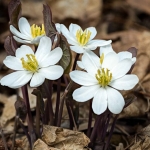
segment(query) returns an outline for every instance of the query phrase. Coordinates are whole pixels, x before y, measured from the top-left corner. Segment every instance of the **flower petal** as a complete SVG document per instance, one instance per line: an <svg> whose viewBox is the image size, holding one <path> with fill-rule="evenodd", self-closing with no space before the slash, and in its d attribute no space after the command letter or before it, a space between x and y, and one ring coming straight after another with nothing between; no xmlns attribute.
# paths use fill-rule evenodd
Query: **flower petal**
<svg viewBox="0 0 150 150"><path fill-rule="evenodd" d="M37 87L41 85L42 85L42 84L45 80L45 78L42 73L38 72L39 73L34 73L34 74L31 80L30 85L32 87Z"/></svg>
<svg viewBox="0 0 150 150"><path fill-rule="evenodd" d="M111 82L109 85L119 90L129 90L133 88L139 81L138 77L135 75L126 75L122 77Z"/></svg>
<svg viewBox="0 0 150 150"><path fill-rule="evenodd" d="M99 57L95 54L93 52L89 51L90 52L85 52L83 56L82 57L82 62L87 72L94 77L95 77L95 73L96 75L98 68L99 70L100 65L100 61Z"/></svg>
<svg viewBox="0 0 150 150"><path fill-rule="evenodd" d="M59 34L61 33L61 24L59 23L55 23L56 30L60 33Z"/></svg>
<svg viewBox="0 0 150 150"><path fill-rule="evenodd" d="M99 85L95 85L93 86L83 86L77 89L73 92L73 99L79 102L84 102L94 97L95 91L96 93L99 88Z"/></svg>
<svg viewBox="0 0 150 150"><path fill-rule="evenodd" d="M17 88L21 87L26 84L27 84L30 79L31 79L32 75L32 73L28 71L17 71L15 72L14 72L2 78L0 82L1 82L1 85L7 86L13 88Z"/></svg>
<svg viewBox="0 0 150 150"><path fill-rule="evenodd" d="M102 46L106 46L110 44L111 43L113 42L111 40L105 41L107 40L92 40L88 42L86 46L88 47L92 46L90 47L94 46L97 47Z"/></svg>
<svg viewBox="0 0 150 150"><path fill-rule="evenodd" d="M21 59L22 57L25 58L26 58L26 54L33 54L34 56L34 53L32 49L28 46L24 45L21 46L21 47L16 50L16 57Z"/></svg>
<svg viewBox="0 0 150 150"><path fill-rule="evenodd" d="M46 55L43 59L39 61L39 66L40 68L44 67L48 67L48 66L56 64L61 58L63 53L61 48L59 47L56 48L49 53L49 55Z"/></svg>
<svg viewBox="0 0 150 150"><path fill-rule="evenodd" d="M96 36L97 32L95 27L90 27L85 30L89 30L91 33L90 39L88 40L91 40Z"/></svg>
<svg viewBox="0 0 150 150"><path fill-rule="evenodd" d="M75 38L76 36L77 31L81 29L81 27L79 25L71 23L69 27L69 30L71 34L72 34Z"/></svg>
<svg viewBox="0 0 150 150"><path fill-rule="evenodd" d="M4 59L3 63L9 68L13 70L24 70L23 66L22 68L21 60L13 56L8 56Z"/></svg>
<svg viewBox="0 0 150 150"><path fill-rule="evenodd" d="M80 54L85 52L85 50L80 46L70 46L70 49L75 52Z"/></svg>
<svg viewBox="0 0 150 150"><path fill-rule="evenodd" d="M112 52L117 53L112 49L112 45L110 44L103 46L100 47L100 52L99 52L101 57L102 53L104 53L104 57L107 53Z"/></svg>
<svg viewBox="0 0 150 150"><path fill-rule="evenodd" d="M28 37L30 38L28 39L32 39L31 32L30 24L29 23L26 18L22 17L19 19L19 24L18 22L19 29L21 32L22 33Z"/></svg>
<svg viewBox="0 0 150 150"><path fill-rule="evenodd" d="M29 40L29 37L19 32L14 26L10 25L10 30L13 34L22 39Z"/></svg>
<svg viewBox="0 0 150 150"><path fill-rule="evenodd" d="M106 89L108 100L108 109L114 114L119 114L122 110L125 104L124 99L120 93L116 90L112 88L108 87Z"/></svg>
<svg viewBox="0 0 150 150"><path fill-rule="evenodd" d="M126 51L121 51L123 52L119 52L117 55L119 56L119 59L120 61L127 58L131 59L132 58L132 54L130 52Z"/></svg>
<svg viewBox="0 0 150 150"><path fill-rule="evenodd" d="M62 34L66 37L67 41L68 39L73 41L76 42L75 36L69 32L69 31L62 23L61 25L61 30Z"/></svg>
<svg viewBox="0 0 150 150"><path fill-rule="evenodd" d="M75 82L81 85L87 86L94 85L98 84L98 82L95 77L92 76L86 72L76 70L76 71L69 72L71 73L69 74L71 79Z"/></svg>
<svg viewBox="0 0 150 150"><path fill-rule="evenodd" d="M107 96L106 89L103 88L99 88L95 94L93 100L92 104L92 108L95 114L99 115L103 113L107 108Z"/></svg>
<svg viewBox="0 0 150 150"><path fill-rule="evenodd" d="M55 80L61 77L64 71L62 67L58 65L53 65L55 66L51 66L44 68L39 69L39 72L46 78L50 80Z"/></svg>
<svg viewBox="0 0 150 150"><path fill-rule="evenodd" d="M125 59L121 61L114 67L113 67L112 71L111 69L113 79L111 80L114 80L124 76L130 69L132 65L132 60L130 59Z"/></svg>
<svg viewBox="0 0 150 150"><path fill-rule="evenodd" d="M39 36L38 36L34 38L31 40L31 44L39 44L41 38L45 36L44 34Z"/></svg>
<svg viewBox="0 0 150 150"><path fill-rule="evenodd" d="M52 43L50 38L46 36L42 37L38 46L37 50L35 54L36 58L38 61L39 62L41 62L46 55L50 55L49 54L51 50Z"/></svg>
<svg viewBox="0 0 150 150"><path fill-rule="evenodd" d="M103 64L102 62L102 68L106 68L110 70L112 70L114 66L116 66L118 64L119 60L118 55L116 53L112 52L108 53L104 56Z"/></svg>
<svg viewBox="0 0 150 150"><path fill-rule="evenodd" d="M82 61L77 61L77 65L82 69L86 69L85 68L83 64Z"/></svg>
<svg viewBox="0 0 150 150"><path fill-rule="evenodd" d="M24 40L19 38L15 36L12 37L17 41L17 42L26 44L30 44L31 42L32 41L26 40Z"/></svg>

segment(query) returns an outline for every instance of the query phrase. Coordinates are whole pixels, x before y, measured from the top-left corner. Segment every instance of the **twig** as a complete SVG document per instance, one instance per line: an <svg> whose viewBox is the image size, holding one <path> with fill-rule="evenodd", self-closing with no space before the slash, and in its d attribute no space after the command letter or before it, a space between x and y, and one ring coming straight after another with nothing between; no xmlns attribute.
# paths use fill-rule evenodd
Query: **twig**
<svg viewBox="0 0 150 150"><path fill-rule="evenodd" d="M5 137L4 136L2 128L0 128L0 133L2 137L2 139L4 144L5 150L9 150L8 149Z"/></svg>

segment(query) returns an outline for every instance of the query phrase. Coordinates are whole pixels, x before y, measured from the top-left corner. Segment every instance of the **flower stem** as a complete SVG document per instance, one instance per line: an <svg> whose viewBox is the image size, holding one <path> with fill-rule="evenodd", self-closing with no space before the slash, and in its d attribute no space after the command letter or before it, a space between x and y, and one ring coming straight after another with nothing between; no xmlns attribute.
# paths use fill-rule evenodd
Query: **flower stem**
<svg viewBox="0 0 150 150"><path fill-rule="evenodd" d="M33 125L32 114L31 113L29 99L28 94L27 85L25 85L20 89L22 90L23 98L25 102L27 109L27 119L29 132L31 137L31 142L33 146L34 141L35 143L36 137L34 131Z"/></svg>
<svg viewBox="0 0 150 150"><path fill-rule="evenodd" d="M88 125L87 136L90 137L91 131L92 117L92 100L90 100L89 103L89 114Z"/></svg>
<svg viewBox="0 0 150 150"><path fill-rule="evenodd" d="M57 123L59 111L60 99L61 83L61 78L59 78L57 82L57 96L56 103L55 116L55 120L54 125L58 124Z"/></svg>
<svg viewBox="0 0 150 150"><path fill-rule="evenodd" d="M66 96L68 92L72 86L72 82L73 84L72 80L71 80L65 90L62 97L61 96L61 101L59 113L58 117L57 126L60 127L61 123L62 116L64 103Z"/></svg>
<svg viewBox="0 0 150 150"><path fill-rule="evenodd" d="M4 143L5 150L9 150L8 149L5 137L4 136L2 128L0 128L0 133L2 137L3 145Z"/></svg>
<svg viewBox="0 0 150 150"><path fill-rule="evenodd" d="M51 98L52 96L52 87L53 89L52 85L53 85L52 81L50 81L46 80L43 85L44 85L45 90L47 97L47 104L46 108L45 115L48 115L46 114L48 111L50 121L50 125L53 125L54 123L54 115L53 111Z"/></svg>
<svg viewBox="0 0 150 150"><path fill-rule="evenodd" d="M42 137L40 135L40 100L38 95L37 94L36 101L36 105L37 103L36 108L36 132L37 138L38 138Z"/></svg>
<svg viewBox="0 0 150 150"><path fill-rule="evenodd" d="M116 122L119 115L116 115L112 124L109 134L108 138L106 142L105 149L103 150L108 150L108 149L110 142L113 132L113 131L115 127Z"/></svg>
<svg viewBox="0 0 150 150"><path fill-rule="evenodd" d="M76 54L75 61L74 59L73 69L71 70L75 70L76 66L76 63L80 55L81 54Z"/></svg>

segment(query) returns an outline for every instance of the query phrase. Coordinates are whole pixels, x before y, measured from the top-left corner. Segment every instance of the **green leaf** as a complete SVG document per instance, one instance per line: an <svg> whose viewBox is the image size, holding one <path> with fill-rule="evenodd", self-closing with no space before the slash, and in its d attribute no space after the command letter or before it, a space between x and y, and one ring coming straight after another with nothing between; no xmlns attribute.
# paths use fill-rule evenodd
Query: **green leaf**
<svg viewBox="0 0 150 150"><path fill-rule="evenodd" d="M52 13L50 7L47 5L43 5L43 13L44 23L46 35L47 36L50 38L51 38L53 44L54 39L56 35L57 29L56 31L55 25L52 21Z"/></svg>
<svg viewBox="0 0 150 150"><path fill-rule="evenodd" d="M11 0L8 6L8 11L10 20L10 24L17 28L18 28L18 21L21 15L21 4L20 0Z"/></svg>
<svg viewBox="0 0 150 150"><path fill-rule="evenodd" d="M71 65L72 56L71 53L70 48L67 41L63 35L60 35L60 47L62 48L63 54L63 55L60 61L60 65L63 67L65 75L66 73L67 75L70 71Z"/></svg>

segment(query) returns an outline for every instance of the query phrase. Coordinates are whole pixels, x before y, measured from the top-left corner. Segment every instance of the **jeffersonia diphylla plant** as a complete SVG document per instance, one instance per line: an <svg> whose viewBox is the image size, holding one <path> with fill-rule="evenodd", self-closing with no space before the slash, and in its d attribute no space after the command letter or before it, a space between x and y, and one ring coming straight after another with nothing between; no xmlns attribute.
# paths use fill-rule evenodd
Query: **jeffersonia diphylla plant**
<svg viewBox="0 0 150 150"><path fill-rule="evenodd" d="M4 45L7 55L3 62L6 66L14 71L14 72L3 77L0 81L1 85L16 89L21 88L23 97L23 100L19 97L15 105L16 111L17 113L14 132L13 141L15 141L16 126L19 124L26 134L30 144L30 148L32 149L35 141L39 138L41 138L42 130L43 125L47 124L55 126L61 126L62 115L65 102L68 113L70 125L70 130L74 127L77 131L78 125L78 119L79 107L76 102L76 110L74 110L74 101L81 102L90 100L89 117L87 135L91 141L89 145L93 150L95 146L95 140L99 140L104 150L108 148L111 137L117 117L115 117L107 142L105 141L107 133L107 128L109 124L112 114L118 115L122 111L125 106L125 101L119 90L131 90L138 82L138 77L135 75L129 74L136 60L136 57L132 55L132 51L137 50L133 47L131 52L126 51L126 52L115 53L111 46L111 40L106 41L104 40L94 39L97 32L95 27L89 27L84 30L78 25L71 23L68 30L63 24L54 24L52 21L52 14L48 5L43 5L43 18L44 22L41 26L35 25L30 25L29 21L24 17L21 16L21 4L19 0L12 0L8 6L10 21L10 35L6 39ZM36 118L34 123L33 121L33 117L31 113L28 92L28 86L34 88L32 94L36 95ZM57 94L55 111L53 110L52 103L52 96L54 89L54 83L57 88ZM94 127L91 133L91 125L92 111L97 116ZM61 89L61 82L65 81L65 90L62 96L60 95ZM71 93L74 86L74 82L82 86ZM71 50L77 53L74 62L72 62ZM92 51L99 47L100 47L100 56L98 56ZM19 120L24 120L27 119L28 130L26 130L25 125ZM76 70L77 64L82 70ZM81 54L81 61L77 60ZM71 78L67 78L66 74L69 74ZM46 98L46 102L44 102L43 98ZM32 48L28 45L25 44L30 44ZM70 98L70 92L72 96Z"/></svg>

